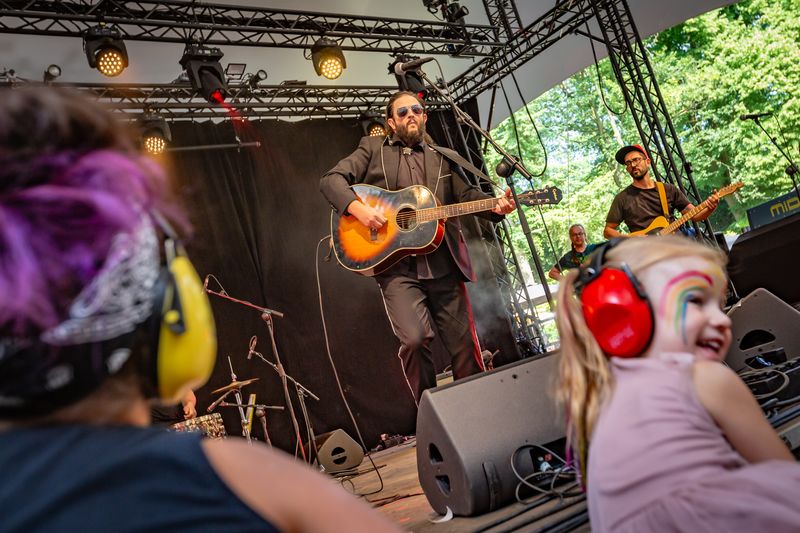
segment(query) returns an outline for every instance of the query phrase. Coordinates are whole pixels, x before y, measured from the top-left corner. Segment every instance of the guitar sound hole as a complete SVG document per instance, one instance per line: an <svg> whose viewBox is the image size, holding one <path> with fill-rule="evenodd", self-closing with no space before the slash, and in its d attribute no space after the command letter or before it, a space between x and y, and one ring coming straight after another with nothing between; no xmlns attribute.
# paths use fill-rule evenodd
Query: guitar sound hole
<svg viewBox="0 0 800 533"><path fill-rule="evenodd" d="M415 210L411 208L403 208L398 211L396 219L398 227L402 230L406 231L414 229L417 225L417 214Z"/></svg>

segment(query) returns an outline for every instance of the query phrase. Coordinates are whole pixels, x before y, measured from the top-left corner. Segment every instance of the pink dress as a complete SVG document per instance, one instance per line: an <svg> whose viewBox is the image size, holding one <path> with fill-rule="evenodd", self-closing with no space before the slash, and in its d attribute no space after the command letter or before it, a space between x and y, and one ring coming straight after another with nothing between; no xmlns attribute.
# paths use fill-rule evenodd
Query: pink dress
<svg viewBox="0 0 800 533"><path fill-rule="evenodd" d="M612 369L616 382L614 394L602 410L590 445L588 464L588 502L593 532L739 532L800 532L800 464L783 461L771 461L754 464L747 463L730 445L695 393L691 376L692 354L663 354L660 358L636 359L612 359Z"/></svg>

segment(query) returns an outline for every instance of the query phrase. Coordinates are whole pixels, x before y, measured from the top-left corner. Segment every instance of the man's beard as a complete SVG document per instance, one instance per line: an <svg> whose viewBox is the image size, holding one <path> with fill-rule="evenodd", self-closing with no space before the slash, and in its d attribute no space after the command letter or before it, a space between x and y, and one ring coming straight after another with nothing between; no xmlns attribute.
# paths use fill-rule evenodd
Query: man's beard
<svg viewBox="0 0 800 533"><path fill-rule="evenodd" d="M425 131L425 123L421 121L417 123L418 128L414 131L409 131L407 124L403 123L399 124L396 130L397 137L407 146L411 147L420 143L423 139Z"/></svg>

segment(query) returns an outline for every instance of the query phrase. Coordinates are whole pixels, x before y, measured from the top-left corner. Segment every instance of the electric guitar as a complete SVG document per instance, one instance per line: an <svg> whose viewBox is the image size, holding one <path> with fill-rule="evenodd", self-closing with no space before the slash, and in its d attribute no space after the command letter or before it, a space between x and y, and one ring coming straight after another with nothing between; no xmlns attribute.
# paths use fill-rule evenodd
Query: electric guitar
<svg viewBox="0 0 800 533"><path fill-rule="evenodd" d="M656 217L647 228L629 234L632 236L661 235L671 234L684 224L688 222L695 216L705 210L712 199L718 199L733 193L744 187L744 182L735 182L720 189L698 205L693 208L678 219L670 223L662 216Z"/></svg>
<svg viewBox="0 0 800 533"><path fill-rule="evenodd" d="M331 233L334 253L338 261L344 268L366 276L374 276L408 255L430 253L440 245L444 237L446 218L492 210L501 198L491 198L443 206L439 206L435 197L429 189L420 185L414 185L398 191L391 191L369 185L360 184L349 187L362 202L382 212L388 222L376 230L364 226L352 215L341 216L333 211L331 217ZM517 194L518 201L524 205L558 204L562 197L561 191L554 187Z"/></svg>

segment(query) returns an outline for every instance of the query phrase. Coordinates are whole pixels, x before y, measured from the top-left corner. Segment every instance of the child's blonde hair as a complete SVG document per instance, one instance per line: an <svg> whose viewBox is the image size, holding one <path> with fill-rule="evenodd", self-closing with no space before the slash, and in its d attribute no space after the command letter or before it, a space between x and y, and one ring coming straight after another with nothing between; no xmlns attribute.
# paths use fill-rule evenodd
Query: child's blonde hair
<svg viewBox="0 0 800 533"><path fill-rule="evenodd" d="M581 303L575 294L575 284L580 269L571 269L562 280L557 297L556 321L560 337L561 354L559 383L557 389L557 398L566 411L568 441L576 453L585 485L588 445L601 407L612 391L613 381L608 359L589 330L585 322ZM610 266L626 263L635 275L662 261L691 256L707 260L724 268L728 258L718 249L681 236L628 238L606 253L604 264Z"/></svg>

